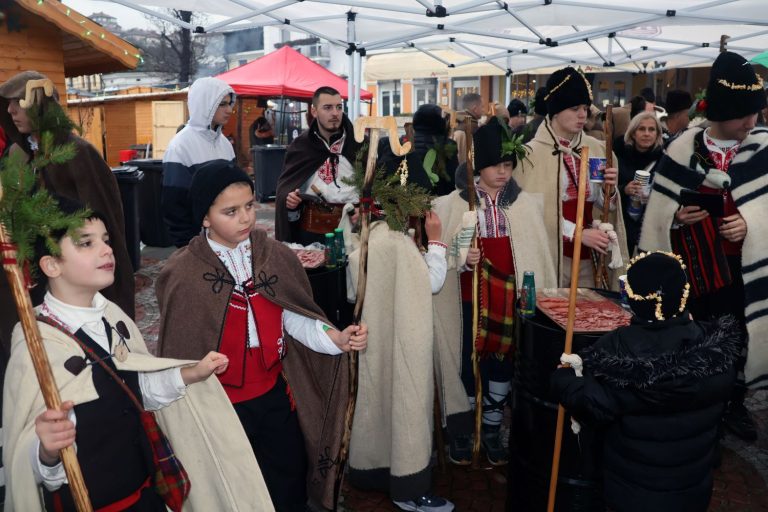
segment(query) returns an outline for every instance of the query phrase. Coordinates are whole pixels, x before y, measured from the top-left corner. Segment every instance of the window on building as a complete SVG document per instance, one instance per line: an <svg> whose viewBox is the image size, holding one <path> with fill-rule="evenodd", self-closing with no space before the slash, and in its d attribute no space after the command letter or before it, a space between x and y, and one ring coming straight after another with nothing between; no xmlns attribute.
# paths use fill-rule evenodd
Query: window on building
<svg viewBox="0 0 768 512"><path fill-rule="evenodd" d="M480 82L478 78L457 78L453 80L453 108L457 110L462 110L461 99L465 94L474 93L479 93L480 86Z"/></svg>
<svg viewBox="0 0 768 512"><path fill-rule="evenodd" d="M414 79L413 84L413 111L417 110L423 104L437 104L437 78L428 78L426 79Z"/></svg>
<svg viewBox="0 0 768 512"><path fill-rule="evenodd" d="M381 116L399 115L401 112L401 103L400 99L401 95L400 85L400 81L390 81L380 83L379 87L380 93L380 104L382 109Z"/></svg>

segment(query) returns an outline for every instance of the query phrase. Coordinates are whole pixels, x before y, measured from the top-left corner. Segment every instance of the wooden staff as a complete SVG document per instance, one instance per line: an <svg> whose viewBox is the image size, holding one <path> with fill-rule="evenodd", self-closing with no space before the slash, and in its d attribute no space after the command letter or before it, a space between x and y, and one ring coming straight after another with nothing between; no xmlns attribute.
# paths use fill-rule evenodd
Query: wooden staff
<svg viewBox="0 0 768 512"><path fill-rule="evenodd" d="M0 243L2 262L15 302L30 356L34 367L46 408L59 410L61 406L61 400L39 330L22 270L16 260L17 255L4 225L0 222ZM73 445L60 450L60 457L63 463L69 484L71 493L78 512L92 512L92 507ZM0 184L0 200L3 193Z"/></svg>
<svg viewBox="0 0 768 512"><path fill-rule="evenodd" d="M574 236L574 251L571 268L571 280L569 294L569 302L564 353L571 354L576 310L576 302L579 277L581 244L586 193L588 158L588 147L582 147L581 160L579 177L576 222L576 228ZM558 405L558 410L549 494L547 512L554 512L559 467L565 411L562 405Z"/></svg>
<svg viewBox="0 0 768 512"><path fill-rule="evenodd" d="M610 289L610 281L607 266L606 255L597 253L592 251L594 270L595 288ZM614 166L612 148L613 142L612 109L612 105L606 105L605 120L603 126L603 130L605 138L606 168L610 168ZM610 198L613 193L613 186L604 184L603 189L604 202L601 214L601 222L608 222L610 211Z"/></svg>
<svg viewBox="0 0 768 512"><path fill-rule="evenodd" d="M353 312L353 323L359 325L362 317L367 281L368 242L370 233L370 213L373 200L371 193L376 169L378 144L381 130L388 131L390 146L394 154L398 156L405 156L411 150L411 143L400 144L395 117L389 117L360 117L355 121L354 130L355 139L359 142L364 142L366 128L370 129L369 136L367 161L363 187L360 200L360 218L361 222L360 241L360 256L355 306ZM349 392L344 429L338 455L338 471L334 489L334 509L337 505L343 479L344 467L348 457L351 432L356 404L358 381L358 351L349 351Z"/></svg>
<svg viewBox="0 0 768 512"><path fill-rule="evenodd" d="M482 423L482 382L479 364L480 355L477 351L477 343L479 316L478 304L479 274L480 261L474 266L472 273L472 362L475 384L475 433L472 450L472 467L476 469L479 467ZM464 122L464 132L467 143L467 159L466 163L467 175L467 184L469 211L476 211L476 194L474 178L474 163L473 159L474 153L472 127L471 122ZM479 247L477 231L471 242L471 248L475 249Z"/></svg>

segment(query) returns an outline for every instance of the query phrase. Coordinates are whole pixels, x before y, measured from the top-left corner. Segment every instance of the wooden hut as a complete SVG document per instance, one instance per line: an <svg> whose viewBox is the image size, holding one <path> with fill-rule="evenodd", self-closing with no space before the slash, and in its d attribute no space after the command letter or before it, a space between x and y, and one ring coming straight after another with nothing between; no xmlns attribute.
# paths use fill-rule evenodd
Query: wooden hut
<svg viewBox="0 0 768 512"><path fill-rule="evenodd" d="M65 78L86 75L132 69L136 67L141 58L137 49L78 12L55 0L14 0L2 3L0 10L0 47L2 51L0 58L0 81L4 81L21 71L35 70L45 74L53 81L64 103L66 96Z"/></svg>
<svg viewBox="0 0 768 512"><path fill-rule="evenodd" d="M82 127L84 137L100 151L110 166L118 166L121 160L120 151L138 146L151 147L149 155L140 152L139 157L161 158L168 143L176 132L178 126L185 123L188 116L186 108L187 90L172 90L144 87L133 87L110 95L85 98L70 97L67 105L70 117Z"/></svg>

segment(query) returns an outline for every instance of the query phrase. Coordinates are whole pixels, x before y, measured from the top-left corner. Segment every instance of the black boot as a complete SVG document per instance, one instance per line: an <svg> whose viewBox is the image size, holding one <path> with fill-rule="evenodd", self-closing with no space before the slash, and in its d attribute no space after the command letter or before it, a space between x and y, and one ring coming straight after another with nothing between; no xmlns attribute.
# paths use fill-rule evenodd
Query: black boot
<svg viewBox="0 0 768 512"><path fill-rule="evenodd" d="M750 442L754 442L757 438L757 432L754 420L744 404L746 392L746 387L742 384L736 384L733 391L723 419L724 425L726 430L743 441Z"/></svg>

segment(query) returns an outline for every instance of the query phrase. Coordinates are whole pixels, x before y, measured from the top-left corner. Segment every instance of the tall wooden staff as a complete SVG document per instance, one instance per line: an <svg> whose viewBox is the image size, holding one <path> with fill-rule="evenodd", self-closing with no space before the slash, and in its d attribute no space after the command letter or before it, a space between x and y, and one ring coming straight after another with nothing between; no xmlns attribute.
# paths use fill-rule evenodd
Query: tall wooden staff
<svg viewBox="0 0 768 512"><path fill-rule="evenodd" d="M598 254L593 250L594 278L596 288L610 289L610 281L607 267L606 254ZM613 141L612 110L612 105L607 105L603 127L605 140L606 168L610 168L614 166L612 149ZM604 184L603 189L604 202L601 214L601 222L608 222L610 211L610 199L613 192L613 186Z"/></svg>
<svg viewBox="0 0 768 512"><path fill-rule="evenodd" d="M4 225L0 222L0 251L2 258L2 264L12 291L30 356L38 379L45 405L49 409L61 409L61 400L37 324L22 270L17 261L16 250ZM73 445L59 451L69 483L71 493L78 512L92 512L92 507ZM2 185L0 185L0 200L3 194Z"/></svg>
<svg viewBox="0 0 768 512"><path fill-rule="evenodd" d="M472 468L478 468L481 439L482 409L482 382L479 364L480 355L477 350L477 343L479 316L478 305L479 272L480 262L472 270L472 362L475 384L475 433L472 451ZM472 124L468 115L464 124L464 132L467 146L467 158L466 162L467 176L467 184L469 211L476 211L476 194L474 178L474 154ZM479 248L477 232L471 241L471 248Z"/></svg>
<svg viewBox="0 0 768 512"><path fill-rule="evenodd" d="M361 223L360 240L360 256L355 306L353 312L353 323L359 325L362 317L367 281L368 242L370 233L370 213L373 200L371 193L376 169L378 144L381 130L388 131L390 146L394 154L400 156L406 155L411 150L411 143L400 144L395 117L360 117L355 121L354 130L355 139L359 142L364 142L366 127L369 131L368 153L363 187L360 199L360 219ZM338 463L339 470L337 474L334 491L334 507L338 502L344 470L348 456L352 425L355 411L358 383L358 353L354 351L349 351L349 394L343 434L339 450Z"/></svg>
<svg viewBox="0 0 768 512"><path fill-rule="evenodd" d="M578 186L577 213L576 218L576 230L574 236L574 251L571 269L571 280L569 294L569 304L564 351L567 354L571 354L576 310L576 304L579 276L581 244L585 203L589 152L587 147L583 147L581 151L581 161ZM565 411L562 405L558 405L558 410L549 494L547 512L554 512L559 467Z"/></svg>

